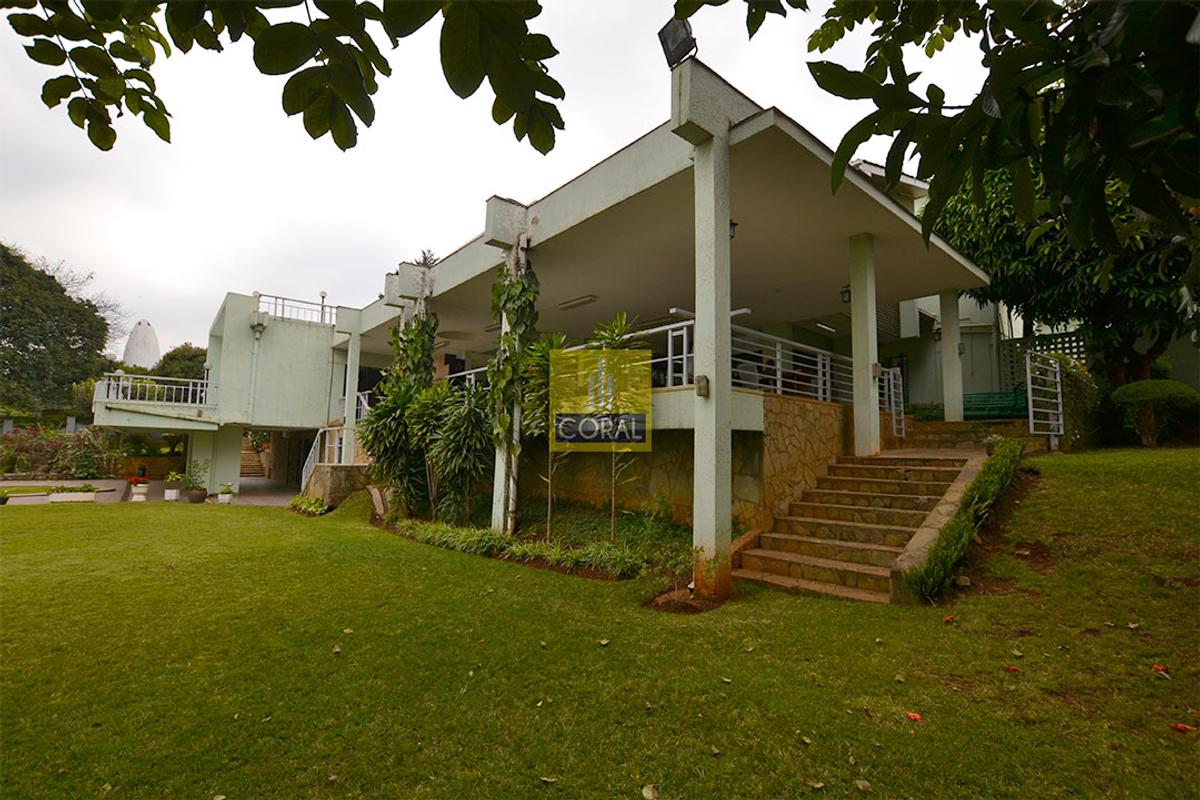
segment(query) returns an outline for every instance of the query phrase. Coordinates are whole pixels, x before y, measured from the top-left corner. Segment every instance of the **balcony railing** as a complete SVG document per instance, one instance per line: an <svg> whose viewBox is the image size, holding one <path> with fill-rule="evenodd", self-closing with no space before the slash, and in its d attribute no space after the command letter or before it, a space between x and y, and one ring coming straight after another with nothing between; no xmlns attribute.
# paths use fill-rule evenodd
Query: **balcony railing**
<svg viewBox="0 0 1200 800"><path fill-rule="evenodd" d="M302 492L306 486L315 466L319 464L336 464L341 463L344 443L344 430L340 428L325 427L318 430L302 468L301 485Z"/></svg>
<svg viewBox="0 0 1200 800"><path fill-rule="evenodd" d="M94 399L129 402L210 406L210 382L206 379L189 379L161 376L127 374L122 372L105 373L103 380L96 383Z"/></svg>
<svg viewBox="0 0 1200 800"><path fill-rule="evenodd" d="M315 302L290 298L279 296L256 293L258 300L258 311L268 314L273 317L329 325L335 324L336 308L325 303L323 299L319 302Z"/></svg>
<svg viewBox="0 0 1200 800"><path fill-rule="evenodd" d="M795 341L732 324L731 382L733 386L784 395L800 396L824 401L850 403L853 396L852 362L850 358ZM650 360L653 387L660 388L691 386L694 379L694 319L685 319L633 333L629 338L646 342L652 354ZM486 384L486 367L481 367L448 375L445 380L474 386ZM581 349L587 345L578 345L567 349Z"/></svg>

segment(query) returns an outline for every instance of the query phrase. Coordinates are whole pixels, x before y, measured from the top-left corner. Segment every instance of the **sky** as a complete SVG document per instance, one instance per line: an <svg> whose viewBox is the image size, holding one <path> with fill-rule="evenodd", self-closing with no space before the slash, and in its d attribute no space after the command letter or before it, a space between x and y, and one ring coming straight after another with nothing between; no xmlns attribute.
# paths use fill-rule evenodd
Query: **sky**
<svg viewBox="0 0 1200 800"><path fill-rule="evenodd" d="M362 306L379 296L384 274L428 248L444 256L482 231L485 200L494 193L525 202L536 200L669 118L670 76L655 34L672 13L671 0L543 0L544 10L530 28L551 37L561 54L546 62L568 94L560 107L566 123L554 150L545 157L490 120L492 96L487 84L465 101L446 86L438 56L438 19L385 53L394 75L380 80L375 124L359 131L358 146L343 154L328 138L309 139L298 117L286 117L279 102L285 76L262 76L253 66L248 38L217 54L202 50L158 60L153 70L172 117L172 144L163 143L131 114L117 120L118 142L108 154L97 150L66 118L65 104L48 110L40 100L40 84L61 71L29 60L9 25L0 26L0 240L79 272L94 272L93 289L120 301L130 320L149 319L164 351L187 340L205 346L208 327L226 292L259 292L315 301L324 289L331 304ZM860 27L825 55L807 53L806 41L829 3L817 1L810 12L769 18L752 42L747 39L742 2L703 10L692 19L701 59L761 105L777 107L831 146L872 107L868 101L847 101L822 92L808 73L806 61L824 59L860 68L869 35ZM931 61L915 51L908 65L946 90L948 103L972 98L985 77L977 46L959 37ZM857 156L882 161L889 141L879 136L862 146ZM119 355L124 342L117 339L108 348Z"/></svg>

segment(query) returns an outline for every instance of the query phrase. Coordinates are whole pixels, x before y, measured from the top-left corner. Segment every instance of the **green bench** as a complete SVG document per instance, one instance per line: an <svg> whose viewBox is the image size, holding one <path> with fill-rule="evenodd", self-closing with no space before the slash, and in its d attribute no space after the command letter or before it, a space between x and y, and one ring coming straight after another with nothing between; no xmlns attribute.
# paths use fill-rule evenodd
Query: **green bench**
<svg viewBox="0 0 1200 800"><path fill-rule="evenodd" d="M1015 419L1027 416L1027 395L1024 387L1017 387L1010 391L973 393L964 394L964 419Z"/></svg>

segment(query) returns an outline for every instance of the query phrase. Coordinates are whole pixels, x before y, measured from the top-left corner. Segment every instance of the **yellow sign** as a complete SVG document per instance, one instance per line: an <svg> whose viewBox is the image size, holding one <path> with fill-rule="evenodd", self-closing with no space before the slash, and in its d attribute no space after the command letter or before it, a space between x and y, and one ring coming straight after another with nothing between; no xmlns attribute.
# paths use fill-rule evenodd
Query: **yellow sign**
<svg viewBox="0 0 1200 800"><path fill-rule="evenodd" d="M552 451L618 452L649 451L651 447L652 388L649 350L624 350L582 349L552 351L550 359L550 413L549 426Z"/></svg>

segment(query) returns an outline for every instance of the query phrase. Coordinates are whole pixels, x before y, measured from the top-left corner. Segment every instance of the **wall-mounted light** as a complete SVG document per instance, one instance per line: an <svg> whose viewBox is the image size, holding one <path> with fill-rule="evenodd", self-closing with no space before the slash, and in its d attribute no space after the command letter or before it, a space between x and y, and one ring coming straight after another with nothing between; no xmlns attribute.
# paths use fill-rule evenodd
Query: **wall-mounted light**
<svg viewBox="0 0 1200 800"><path fill-rule="evenodd" d="M841 288L840 293L840 297L842 302L846 304L851 303L851 291L849 285L846 285Z"/></svg>
<svg viewBox="0 0 1200 800"><path fill-rule="evenodd" d="M831 334L836 334L837 330L833 327L824 323L820 322L816 322L815 324L818 328Z"/></svg>
<svg viewBox="0 0 1200 800"><path fill-rule="evenodd" d="M565 311L593 303L597 300L597 296L593 294L586 294L560 302L558 306L559 309Z"/></svg>
<svg viewBox="0 0 1200 800"><path fill-rule="evenodd" d="M669 68L673 69L686 58L697 50L697 44L692 34L692 30L689 21L682 19L672 19L659 30L658 35L664 56L668 64Z"/></svg>
<svg viewBox="0 0 1200 800"><path fill-rule="evenodd" d="M732 241L735 237L736 233L736 229L739 223L731 219L729 223L729 236Z"/></svg>
<svg viewBox="0 0 1200 800"><path fill-rule="evenodd" d="M940 342L942 338L942 331L940 327L938 327L933 329L932 333L932 337L935 342Z"/></svg>

